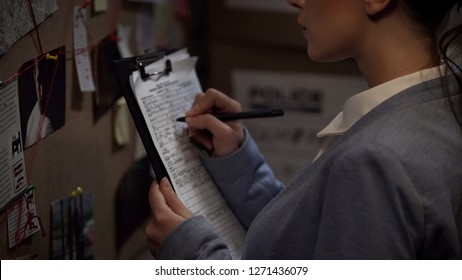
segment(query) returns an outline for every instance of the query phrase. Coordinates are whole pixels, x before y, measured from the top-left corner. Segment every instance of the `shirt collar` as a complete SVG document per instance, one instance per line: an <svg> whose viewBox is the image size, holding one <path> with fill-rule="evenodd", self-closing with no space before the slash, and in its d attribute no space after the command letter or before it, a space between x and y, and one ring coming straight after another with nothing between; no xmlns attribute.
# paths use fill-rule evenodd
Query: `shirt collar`
<svg viewBox="0 0 462 280"><path fill-rule="evenodd" d="M346 100L343 106L343 110L322 130L317 135L318 138L327 136L340 135L347 131L352 126L361 118L377 106L389 98L406 89L423 82L440 77L444 70L443 66L437 66L400 77L389 81L364 91L353 96Z"/></svg>

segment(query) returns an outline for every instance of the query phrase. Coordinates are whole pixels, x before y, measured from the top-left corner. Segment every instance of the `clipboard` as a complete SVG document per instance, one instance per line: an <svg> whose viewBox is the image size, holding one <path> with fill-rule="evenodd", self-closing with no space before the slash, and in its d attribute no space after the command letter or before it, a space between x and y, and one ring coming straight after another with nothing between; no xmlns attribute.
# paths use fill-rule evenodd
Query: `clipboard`
<svg viewBox="0 0 462 280"><path fill-rule="evenodd" d="M240 258L245 238L245 229L230 208L225 199L201 161L199 151L186 137L184 126L178 131L170 126L176 125L175 119L180 110L185 110L184 106L193 102L194 94L201 90L200 84L194 68L197 58L182 50L152 54L113 61L113 67L119 84L146 150L158 181L167 176L181 201L194 212L199 213L205 217L226 242L233 258ZM157 125L164 127L159 134L152 132L151 126L155 127ZM156 104L160 101L169 104L165 106ZM171 136L177 132L181 132L176 136ZM166 126L160 122L167 122ZM150 65L154 62L159 62L154 65ZM146 70L153 71L148 74ZM154 118L150 113L156 114ZM164 147L167 142L169 147ZM176 95L170 95L173 91ZM171 159L163 161L167 157ZM134 77L130 76L135 73ZM164 86L169 89L165 90Z"/></svg>
<svg viewBox="0 0 462 280"><path fill-rule="evenodd" d="M148 53L144 55L131 57L112 61L112 65L119 85L133 119L136 127L147 153L149 161L155 173L156 179L159 183L162 178L166 177L170 180L168 173L152 140L146 123L143 117L142 112L138 104L134 93L130 85L129 78L134 71L140 71L140 74L143 79L153 75L160 75L167 74L171 69L170 61L167 59L166 67L163 71L154 73L146 73L145 66L150 64L177 50L169 50L155 53Z"/></svg>

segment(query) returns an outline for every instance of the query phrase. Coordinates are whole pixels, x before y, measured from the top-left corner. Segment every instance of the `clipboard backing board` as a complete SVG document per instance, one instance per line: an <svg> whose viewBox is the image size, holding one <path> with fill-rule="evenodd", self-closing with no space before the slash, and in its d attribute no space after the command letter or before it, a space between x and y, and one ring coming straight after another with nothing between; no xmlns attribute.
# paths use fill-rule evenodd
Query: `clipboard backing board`
<svg viewBox="0 0 462 280"><path fill-rule="evenodd" d="M132 91L129 80L130 75L135 71L139 71L140 62L144 63L140 66L143 67L147 63L151 63L163 57L167 53L160 53L137 57L131 57L113 61L112 65L118 82L136 127L147 153L149 161L153 169L158 183L162 178L166 177L170 180L169 176L152 140L146 123L133 91Z"/></svg>
<svg viewBox="0 0 462 280"><path fill-rule="evenodd" d="M114 62L114 69L131 113L146 149L150 161L156 174L157 180L167 176L167 170L174 180L170 180L180 200L193 212L204 216L224 239L233 258L240 258L245 237L245 231L242 225L231 209L220 191L208 173L200 158L200 153L189 140L184 132L185 126L178 130L171 127L176 127L175 118L193 102L195 94L202 90L194 68L198 57L192 57L182 49L175 54L160 55L157 59L165 62L164 68L159 71L162 64L147 65L157 60L151 58L150 62L139 58L129 58ZM156 125L162 127L161 132L151 132ZM170 144L167 148L163 140ZM165 76L163 81L156 79ZM151 76L155 76L154 79L147 79ZM163 161L167 156L170 160ZM145 70L149 70L148 74ZM130 77L134 73L134 77Z"/></svg>

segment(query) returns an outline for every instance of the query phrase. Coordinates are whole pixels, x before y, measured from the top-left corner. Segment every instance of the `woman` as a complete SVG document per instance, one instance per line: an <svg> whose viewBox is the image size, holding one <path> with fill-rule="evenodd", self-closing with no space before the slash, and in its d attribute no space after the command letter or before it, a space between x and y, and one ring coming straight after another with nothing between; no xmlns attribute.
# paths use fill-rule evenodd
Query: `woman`
<svg viewBox="0 0 462 280"><path fill-rule="evenodd" d="M242 223L248 229L243 255L243 259L462 259L462 79L461 68L448 57L448 50L454 49L459 56L462 52L462 25L443 35L438 44L437 34L452 7L462 5L462 0L289 0L290 4L299 9L298 22L308 43L307 51L310 58L317 61L336 61L351 58L355 60L368 83L369 89L347 100L342 111L318 136L327 139L317 158L309 167L305 167L286 189L275 179L249 134L238 122L221 122L208 113L240 111L240 104L214 89L198 95L192 108L186 114L191 137L209 151L210 157L204 157L204 163ZM149 196L154 217L146 230L151 251L160 259L230 259L228 250L203 217L193 215L176 197L166 179L152 184Z"/></svg>

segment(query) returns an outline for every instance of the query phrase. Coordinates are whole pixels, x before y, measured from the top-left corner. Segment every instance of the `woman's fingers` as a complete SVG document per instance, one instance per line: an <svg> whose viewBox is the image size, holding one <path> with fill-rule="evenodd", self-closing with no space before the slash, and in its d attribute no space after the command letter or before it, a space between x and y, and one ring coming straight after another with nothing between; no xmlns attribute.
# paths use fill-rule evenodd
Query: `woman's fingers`
<svg viewBox="0 0 462 280"><path fill-rule="evenodd" d="M201 93L196 95L194 103L190 110L186 112L186 116L193 116L209 112L213 112L217 113L222 112L236 112L241 110L241 104L225 94L215 89L208 89L205 93Z"/></svg>
<svg viewBox="0 0 462 280"><path fill-rule="evenodd" d="M202 145L211 155L218 156L225 156L230 154L237 150L241 145L244 139L244 133L240 121L224 122L219 120L211 114L203 114L198 116L188 117L186 119L190 132L190 137L196 142Z"/></svg>
<svg viewBox="0 0 462 280"><path fill-rule="evenodd" d="M174 192L168 179L167 178L163 178L160 183L160 190L164 197L167 206L176 214L186 219L192 216L193 216L193 214L183 203L178 197L176 193Z"/></svg>
<svg viewBox="0 0 462 280"><path fill-rule="evenodd" d="M168 179L164 178L159 185L155 180L152 184L148 195L153 217L146 227L146 234L149 248L154 257L165 239L176 227L186 219L194 215L193 213L187 209L174 192L169 183Z"/></svg>

